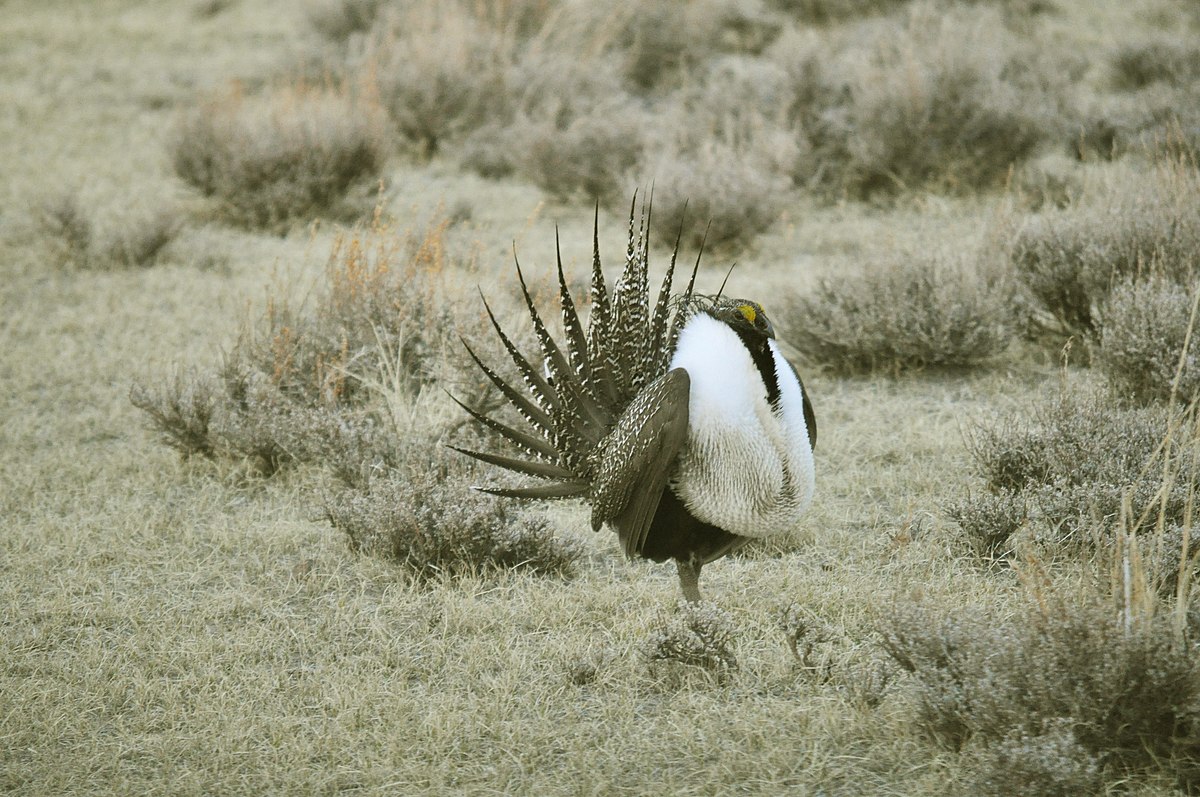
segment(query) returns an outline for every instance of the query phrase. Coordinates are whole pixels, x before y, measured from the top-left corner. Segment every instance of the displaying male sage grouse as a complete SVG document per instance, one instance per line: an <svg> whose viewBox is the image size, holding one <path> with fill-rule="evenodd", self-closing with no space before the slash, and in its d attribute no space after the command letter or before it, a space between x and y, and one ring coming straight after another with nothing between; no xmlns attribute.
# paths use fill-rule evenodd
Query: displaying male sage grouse
<svg viewBox="0 0 1200 797"><path fill-rule="evenodd" d="M477 459L542 481L533 485L484 490L497 495L533 499L581 497L590 504L593 530L607 524L616 531L627 556L676 561L683 594L688 601L698 601L700 567L735 550L750 540L789 530L810 503L814 490L815 417L800 379L775 342L773 327L760 305L752 301L698 295L693 292L699 257L684 293L670 296L678 242L653 308L649 299L647 213L635 228L635 213L631 211L626 265L610 296L601 267L597 229L594 233L590 315L585 333L567 285L559 252L558 275L564 346L552 339L530 295L518 262L517 274L541 352L537 366L516 348L483 300L496 332L524 381L524 392L505 381L467 346L471 356L529 427L521 429L462 405L474 418L516 447L517 455L458 450Z"/></svg>

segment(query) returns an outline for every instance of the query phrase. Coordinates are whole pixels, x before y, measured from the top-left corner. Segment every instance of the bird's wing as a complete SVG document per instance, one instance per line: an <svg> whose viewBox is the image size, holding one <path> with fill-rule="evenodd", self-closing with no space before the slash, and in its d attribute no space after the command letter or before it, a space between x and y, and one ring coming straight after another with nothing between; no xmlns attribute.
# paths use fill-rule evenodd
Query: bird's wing
<svg viewBox="0 0 1200 797"><path fill-rule="evenodd" d="M602 441L597 451L597 474L592 497L592 525L595 530L606 522L615 528L627 556L633 556L641 551L664 489L667 485L679 452L687 438L690 379L686 370L677 367L644 387L621 415L610 434Z"/></svg>

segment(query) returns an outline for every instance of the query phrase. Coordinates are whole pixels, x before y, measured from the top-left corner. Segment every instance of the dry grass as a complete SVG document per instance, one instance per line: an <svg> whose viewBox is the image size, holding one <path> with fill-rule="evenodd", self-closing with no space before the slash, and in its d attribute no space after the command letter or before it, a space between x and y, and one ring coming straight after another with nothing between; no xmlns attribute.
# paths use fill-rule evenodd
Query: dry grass
<svg viewBox="0 0 1200 797"><path fill-rule="evenodd" d="M164 132L203 93L245 78L248 85L285 85L297 42L316 35L303 9L273 0L214 4L114 1L93 16L64 5L19 1L0 17L0 36L20 58L0 59L0 74L14 113L1 115L0 309L0 486L0 791L16 795L168 793L565 794L924 794L1105 789L1164 796L1194 782L1186 700L1190 571L1176 560L1192 545L1187 512L1168 530L1089 552L1060 551L1046 567L984 568L958 553L959 531L941 507L971 483L971 454L959 431L972 418L1017 414L1057 394L1059 375L1034 349L1012 348L991 369L846 378L804 371L819 416L819 498L803 525L705 568L706 591L720 609L708 626L713 668L647 659L670 622L678 587L670 567L623 563L612 535L590 533L584 510L570 503L520 510L485 503L479 517L514 516L578 551L568 578L479 564L442 578L379 556L357 554L322 512L346 482L361 490L388 462L360 473L323 458L291 460L269 477L204 444L223 423L198 375L225 401L220 348L234 346L240 321L276 306L233 351L248 389L307 412L320 406L373 415L375 433L411 443L396 461L434 478L433 455L414 453L462 418L438 390L454 373L454 325L470 330L479 313L456 316L464 290L480 283L508 321L513 238L538 298L553 294L553 225L560 225L569 274L589 268L590 209L542 205L543 192L522 182L489 182L458 171L453 131L430 161L387 160L387 213L418 239L381 277L374 238L288 223L276 234L206 222L200 206L149 268L46 268L48 238L83 253L121 226L132 196L165 206L182 189L164 155ZM729 288L771 306L775 289L798 292L898 250L956 248L990 221L988 202L916 193L884 207L783 197L775 223L742 250ZM965 673L996 676L997 690L970 689L990 701L960 715L989 729L956 752L929 738L922 725L927 679L882 661L877 628L909 605L930 606L930 617L972 617L983 606L1008 630L1049 582L1071 599L1139 560L1145 579L1115 586L1109 616L1151 617L1144 629L1116 630L1085 612L1017 627L1001 658L974 655L993 638L973 631L962 646ZM1054 27L1061 47L1105 58L1127 30L1152 33L1144 4L1057 2L1062 10L1029 23ZM710 72L694 61L647 67L645 89L631 85L620 26L592 26L596 57L612 58L622 87L649 103L703 92ZM477 25L532 43L555 10L531 1L470 3ZM775 169L773 137L745 138L747 119L778 123L755 99L730 124L701 113L703 132ZM717 50L752 59L771 26L741 16L715 27ZM1138 657L1154 656L1116 728L1095 716L1096 692L1118 695ZM55 235L18 211L60 186L80 186ZM186 458L164 445L128 396L131 382L142 381ZM283 452L311 430L303 413L277 415ZM622 252L623 219L601 212L601 248ZM403 266L413 260L443 268L433 295ZM370 462L371 432L350 424L351 461ZM441 200L470 220L442 227L423 223ZM1008 722L1039 694L1040 727ZM700 289L715 292L725 268L701 266ZM404 352L415 326L433 353ZM1161 586L1157 575L1173 557L1180 579ZM1079 166L1119 176L1122 162ZM1179 463L1190 459L1192 439L1178 436ZM1088 689L1058 688L1071 674ZM1036 632L1057 643L1029 646Z"/></svg>

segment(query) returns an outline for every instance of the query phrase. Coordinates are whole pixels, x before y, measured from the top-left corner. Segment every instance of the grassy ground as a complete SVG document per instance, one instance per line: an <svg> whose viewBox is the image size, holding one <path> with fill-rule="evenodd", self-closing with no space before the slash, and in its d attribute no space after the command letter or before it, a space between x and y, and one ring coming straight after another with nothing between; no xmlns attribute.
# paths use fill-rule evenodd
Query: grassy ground
<svg viewBox="0 0 1200 797"><path fill-rule="evenodd" d="M57 268L29 207L55 192L76 192L104 223L118 224L133 208L196 203L170 174L163 143L177 107L199 91L234 80L264 81L309 51L305 19L286 2L236 0L212 17L197 3L18 3L0 15L0 87L9 111L0 117L0 518L0 791L15 794L512 793L545 794L921 794L954 792L962 775L958 757L929 744L911 729L911 706L900 691L867 701L849 678L819 678L796 666L778 617L796 603L838 631L837 656L870 661L878 622L894 606L922 602L947 610L987 604L1014 615L1031 601L1017 570L990 571L966 556L941 508L970 482L964 426L1057 390L1060 371L1050 356L1022 349L967 374L807 379L820 423L818 500L801 529L705 570L706 593L735 618L738 670L725 675L648 664L642 651L653 624L673 608L678 588L672 568L623 561L612 538L590 534L582 507L545 508L560 534L581 540L587 553L570 580L499 572L419 582L397 564L353 553L320 514L327 477L310 465L266 479L202 460L185 461L155 441L127 396L133 380L167 373L178 363L216 363L243 318L258 312L270 283L302 293L318 280L332 239L327 225L270 236L227 227L198 213L152 269L72 270ZM853 266L863 254L910 246L932 233L944 246L988 234L999 199L914 197L889 208L800 200L738 260L736 293L765 297ZM554 204L531 185L465 176L448 162L392 163L393 211L402 218L469 203L470 219L456 233L478 245L479 272L461 276L464 283L507 281L513 239L532 273L549 273L553 224L560 223L571 267L587 266L590 213L586 206ZM1107 4L1077 35L1101 39L1127 4ZM621 251L622 222L608 214L603 231L609 252ZM714 289L724 266L713 260L701 276ZM1148 794L1170 792L1149 776L1134 786Z"/></svg>

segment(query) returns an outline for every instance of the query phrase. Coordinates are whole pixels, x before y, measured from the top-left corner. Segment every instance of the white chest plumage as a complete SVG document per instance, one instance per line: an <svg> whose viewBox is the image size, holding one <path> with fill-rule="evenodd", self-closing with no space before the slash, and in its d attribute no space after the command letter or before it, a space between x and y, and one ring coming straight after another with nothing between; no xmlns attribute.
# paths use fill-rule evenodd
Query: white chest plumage
<svg viewBox="0 0 1200 797"><path fill-rule="evenodd" d="M815 486L813 456L804 416L802 387L774 340L769 340L780 394L777 408L770 405L764 380L740 337L727 325L705 314L697 314L682 329L670 368L684 367L690 378L688 435L671 487L696 518L743 537L765 537L792 528L811 501Z"/></svg>

